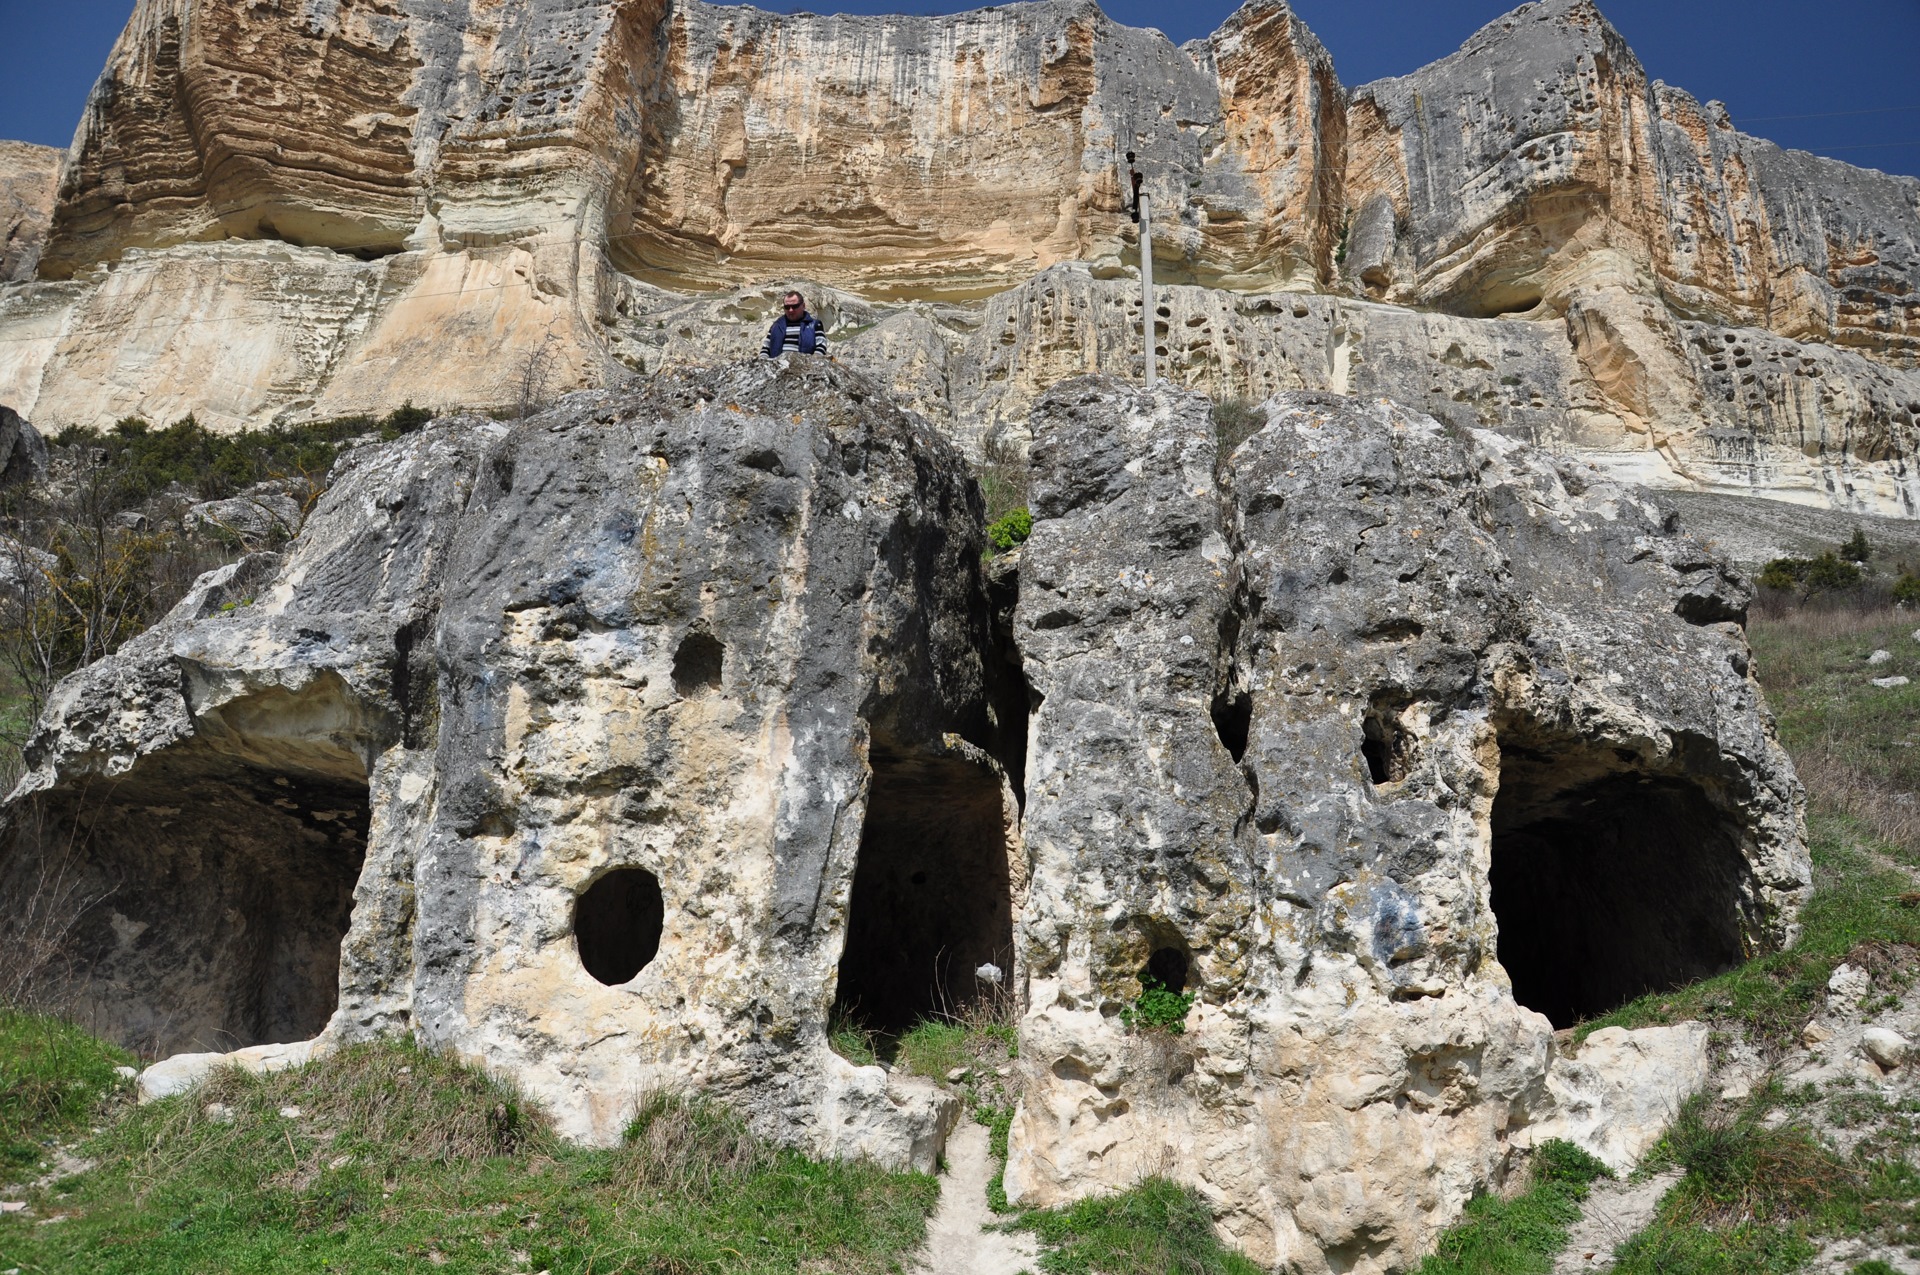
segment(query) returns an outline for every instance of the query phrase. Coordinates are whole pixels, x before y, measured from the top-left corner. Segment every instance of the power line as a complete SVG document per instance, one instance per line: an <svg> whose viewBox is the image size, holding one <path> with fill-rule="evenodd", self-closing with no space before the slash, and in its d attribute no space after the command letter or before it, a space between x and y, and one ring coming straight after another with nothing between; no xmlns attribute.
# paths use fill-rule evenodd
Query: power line
<svg viewBox="0 0 1920 1275"><path fill-rule="evenodd" d="M1742 124L1796 120L1850 117L1891 113L1920 111L1920 105L1919 106L1893 107L1850 111L1756 117L1734 116L1735 120Z"/></svg>
<svg viewBox="0 0 1920 1275"><path fill-rule="evenodd" d="M1908 147L1920 145L1920 139L1851 145L1835 147L1824 147L1815 154L1824 154L1828 152L1845 151L1853 151L1901 147ZM1797 147L1794 149L1807 149Z"/></svg>

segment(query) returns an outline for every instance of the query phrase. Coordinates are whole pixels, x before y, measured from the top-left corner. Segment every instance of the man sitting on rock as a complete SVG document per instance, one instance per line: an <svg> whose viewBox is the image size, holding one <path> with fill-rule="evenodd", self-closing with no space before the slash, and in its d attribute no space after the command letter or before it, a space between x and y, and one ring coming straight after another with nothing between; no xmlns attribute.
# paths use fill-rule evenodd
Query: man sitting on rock
<svg viewBox="0 0 1920 1275"><path fill-rule="evenodd" d="M806 354L826 353L826 341L818 319L808 312L802 294L797 291L790 291L783 297L783 314L772 323L764 350L766 357L775 357L783 353L795 351Z"/></svg>

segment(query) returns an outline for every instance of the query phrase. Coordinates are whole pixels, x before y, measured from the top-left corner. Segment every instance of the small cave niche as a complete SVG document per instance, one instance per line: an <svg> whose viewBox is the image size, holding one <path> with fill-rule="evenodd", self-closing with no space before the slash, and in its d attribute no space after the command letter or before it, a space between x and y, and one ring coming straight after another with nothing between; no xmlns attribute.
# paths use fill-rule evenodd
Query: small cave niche
<svg viewBox="0 0 1920 1275"><path fill-rule="evenodd" d="M1216 694L1210 706L1210 713L1218 738L1236 764L1242 761L1249 747L1253 705L1251 695L1244 690L1231 686Z"/></svg>
<svg viewBox="0 0 1920 1275"><path fill-rule="evenodd" d="M833 1015L885 1035L902 1033L921 1020L958 1014L981 1001L1012 994L1013 914L1009 848L1000 777L991 769L965 760L905 755L875 743L866 814L853 881ZM976 971L988 964L998 967L1000 979L981 978Z"/></svg>
<svg viewBox="0 0 1920 1275"><path fill-rule="evenodd" d="M1667 990L1721 972L1743 960L1744 901L1749 897L1750 869L1741 851L1742 831L1738 818L1720 808L1698 781L1683 775L1648 773L1623 751L1505 729L1501 734L1499 787L1492 811L1490 889L1498 929L1497 956L1511 978L1515 999L1563 1028L1610 1011L1643 994Z"/></svg>
<svg viewBox="0 0 1920 1275"><path fill-rule="evenodd" d="M659 882L652 872L636 867L620 867L601 875L579 896L575 904L574 927L577 949L584 969L600 983L614 987L631 981L657 954L663 931L664 904Z"/></svg>
<svg viewBox="0 0 1920 1275"><path fill-rule="evenodd" d="M1391 696L1375 696L1363 717L1361 752L1371 782L1376 786L1402 782L1412 773L1417 750L1416 738L1405 727L1403 718L1407 705L1404 700Z"/></svg>
<svg viewBox="0 0 1920 1275"><path fill-rule="evenodd" d="M725 648L717 638L706 632L693 632L683 639L675 653L672 670L672 679L676 692L684 698L690 698L721 688Z"/></svg>
<svg viewBox="0 0 1920 1275"><path fill-rule="evenodd" d="M59 790L17 807L0 870L0 904L9 918L0 944L46 959L43 986L51 1003L136 1052L154 1057L308 1040L322 1032L338 1004L342 944L348 929L370 828L369 787L358 760L299 741L253 741L256 764L189 743L144 759L115 784L87 790Z"/></svg>
<svg viewBox="0 0 1920 1275"><path fill-rule="evenodd" d="M1185 992L1190 972L1191 961L1187 952L1176 946L1160 946L1152 952L1139 977L1144 987L1149 980L1170 992L1179 993Z"/></svg>

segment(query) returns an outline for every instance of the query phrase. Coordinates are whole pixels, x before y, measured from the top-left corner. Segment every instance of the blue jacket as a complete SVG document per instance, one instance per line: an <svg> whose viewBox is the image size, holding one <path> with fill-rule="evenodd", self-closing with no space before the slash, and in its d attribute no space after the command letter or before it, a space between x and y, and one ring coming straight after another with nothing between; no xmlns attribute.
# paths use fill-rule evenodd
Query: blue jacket
<svg viewBox="0 0 1920 1275"><path fill-rule="evenodd" d="M820 348L820 327L818 319L808 311L801 320L798 338L798 348L802 353L813 354ZM764 352L767 357L775 357L782 351L788 328L787 318L783 315L774 321L770 329Z"/></svg>

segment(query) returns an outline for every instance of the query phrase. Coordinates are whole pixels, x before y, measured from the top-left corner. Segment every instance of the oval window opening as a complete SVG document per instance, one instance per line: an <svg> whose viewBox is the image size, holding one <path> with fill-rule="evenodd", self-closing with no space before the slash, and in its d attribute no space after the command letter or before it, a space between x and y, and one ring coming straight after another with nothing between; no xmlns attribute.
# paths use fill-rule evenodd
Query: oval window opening
<svg viewBox="0 0 1920 1275"><path fill-rule="evenodd" d="M596 880L577 901L574 926L580 959L587 972L604 985L626 984L657 955L665 909L658 881L652 873L640 868L619 868Z"/></svg>

